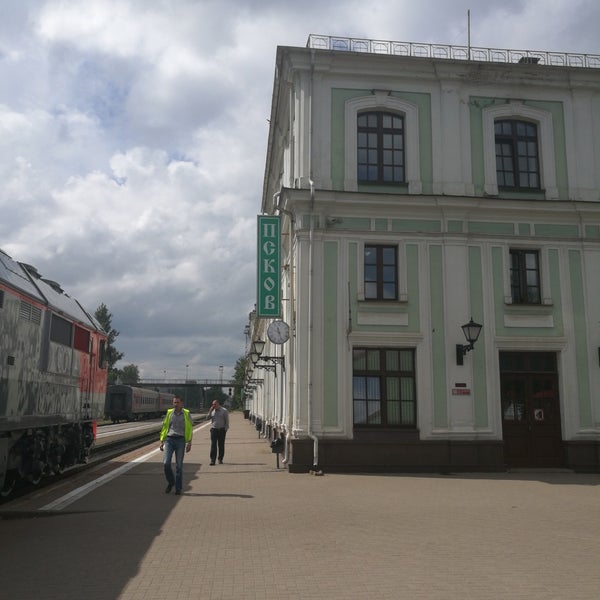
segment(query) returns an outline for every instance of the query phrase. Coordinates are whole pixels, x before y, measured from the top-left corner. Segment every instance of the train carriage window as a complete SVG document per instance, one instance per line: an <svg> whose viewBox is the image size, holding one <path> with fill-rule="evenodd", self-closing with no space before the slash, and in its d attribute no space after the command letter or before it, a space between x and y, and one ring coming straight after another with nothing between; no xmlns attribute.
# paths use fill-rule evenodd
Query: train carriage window
<svg viewBox="0 0 600 600"><path fill-rule="evenodd" d="M84 329L76 325L75 324L74 339L74 343L73 345L75 349L88 353L90 352L90 333Z"/></svg>
<svg viewBox="0 0 600 600"><path fill-rule="evenodd" d="M58 343L68 346L71 346L72 334L72 324L66 320L54 314L52 314L50 333L50 341Z"/></svg>

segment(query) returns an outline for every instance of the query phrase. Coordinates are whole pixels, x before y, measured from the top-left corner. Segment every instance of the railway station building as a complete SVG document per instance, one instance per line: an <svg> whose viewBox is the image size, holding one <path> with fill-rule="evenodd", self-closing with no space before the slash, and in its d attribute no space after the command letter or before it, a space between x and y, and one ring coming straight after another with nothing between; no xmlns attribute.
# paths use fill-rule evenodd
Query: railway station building
<svg viewBox="0 0 600 600"><path fill-rule="evenodd" d="M272 314L263 311L260 296L248 328L247 408L259 431L271 439L282 439L284 461L290 471L499 471L518 468L566 468L582 471L600 471L600 56L374 41L310 35L307 46L277 48L264 185L258 236L261 251L261 216L274 219L279 246L276 274L281 295ZM273 321L290 326L282 338L271 334Z"/></svg>

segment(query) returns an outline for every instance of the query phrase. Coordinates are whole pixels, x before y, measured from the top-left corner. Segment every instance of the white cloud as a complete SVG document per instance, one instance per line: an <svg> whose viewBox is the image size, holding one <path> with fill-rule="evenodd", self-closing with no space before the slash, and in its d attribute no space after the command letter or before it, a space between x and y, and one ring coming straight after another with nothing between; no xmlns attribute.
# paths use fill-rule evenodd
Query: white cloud
<svg viewBox="0 0 600 600"><path fill-rule="evenodd" d="M255 216L260 210L276 45L304 46L310 33L465 45L467 41L467 9L471 8L473 46L597 52L600 5L592 0L542 0L470 1L424 0L418 4L404 0L358 1L208 0L5 0L0 28L0 206L0 246L18 260L36 265L44 276L54 279L92 311L104 301L113 315L113 326L120 331L116 346L125 353L124 363L137 363L146 377L184 376L186 363L191 377L217 377L220 364L228 374L244 351L243 329L254 302Z"/></svg>

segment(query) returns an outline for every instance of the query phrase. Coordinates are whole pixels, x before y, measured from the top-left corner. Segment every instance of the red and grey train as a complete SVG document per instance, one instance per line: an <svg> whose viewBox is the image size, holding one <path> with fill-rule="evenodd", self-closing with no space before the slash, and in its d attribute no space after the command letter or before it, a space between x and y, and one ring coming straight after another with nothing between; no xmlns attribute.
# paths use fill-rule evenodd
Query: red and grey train
<svg viewBox="0 0 600 600"><path fill-rule="evenodd" d="M173 394L151 389L140 388L128 385L109 385L106 396L105 417L117 423L121 420L131 421L145 419L163 417L167 409L172 407Z"/></svg>
<svg viewBox="0 0 600 600"><path fill-rule="evenodd" d="M34 267L14 260L0 249L0 494L7 496L19 481L38 482L43 475L61 472L65 467L86 461L95 440L96 420L103 418L107 380L106 357L107 337L97 320L55 282L42 277Z"/></svg>

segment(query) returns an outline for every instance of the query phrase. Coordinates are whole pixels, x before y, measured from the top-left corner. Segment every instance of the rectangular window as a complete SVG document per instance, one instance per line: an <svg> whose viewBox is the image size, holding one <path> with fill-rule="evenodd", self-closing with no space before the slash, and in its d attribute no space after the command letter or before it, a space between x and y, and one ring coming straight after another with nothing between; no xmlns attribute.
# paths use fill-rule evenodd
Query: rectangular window
<svg viewBox="0 0 600 600"><path fill-rule="evenodd" d="M498 188L530 189L537 190L541 189L539 162L537 124L529 122L514 120L500 120L495 122L496 166Z"/></svg>
<svg viewBox="0 0 600 600"><path fill-rule="evenodd" d="M513 304L541 304L541 293L539 263L539 252L536 250L520 250L510 249L510 270L511 296Z"/></svg>
<svg viewBox="0 0 600 600"><path fill-rule="evenodd" d="M357 173L358 181L364 183L396 184L405 182L404 120L402 116L393 113L377 112L360 113L357 118Z"/></svg>
<svg viewBox="0 0 600 600"><path fill-rule="evenodd" d="M52 314L50 333L50 340L53 342L59 343L70 347L72 342L72 323L54 314Z"/></svg>
<svg viewBox="0 0 600 600"><path fill-rule="evenodd" d="M107 368L107 345L105 340L100 340L100 347L98 357L98 365L101 370Z"/></svg>
<svg viewBox="0 0 600 600"><path fill-rule="evenodd" d="M364 288L365 300L397 300L398 296L397 271L397 246L364 245Z"/></svg>
<svg viewBox="0 0 600 600"><path fill-rule="evenodd" d="M396 349L354 348L353 353L353 403L354 423L355 427L410 428L416 427L416 395L414 349Z"/></svg>
<svg viewBox="0 0 600 600"><path fill-rule="evenodd" d="M90 352L90 333L86 330L76 325L75 324L74 339L73 347L78 350L88 353Z"/></svg>
<svg viewBox="0 0 600 600"><path fill-rule="evenodd" d="M4 291L2 290L0 290L0 308L3 308L4 298Z"/></svg>

